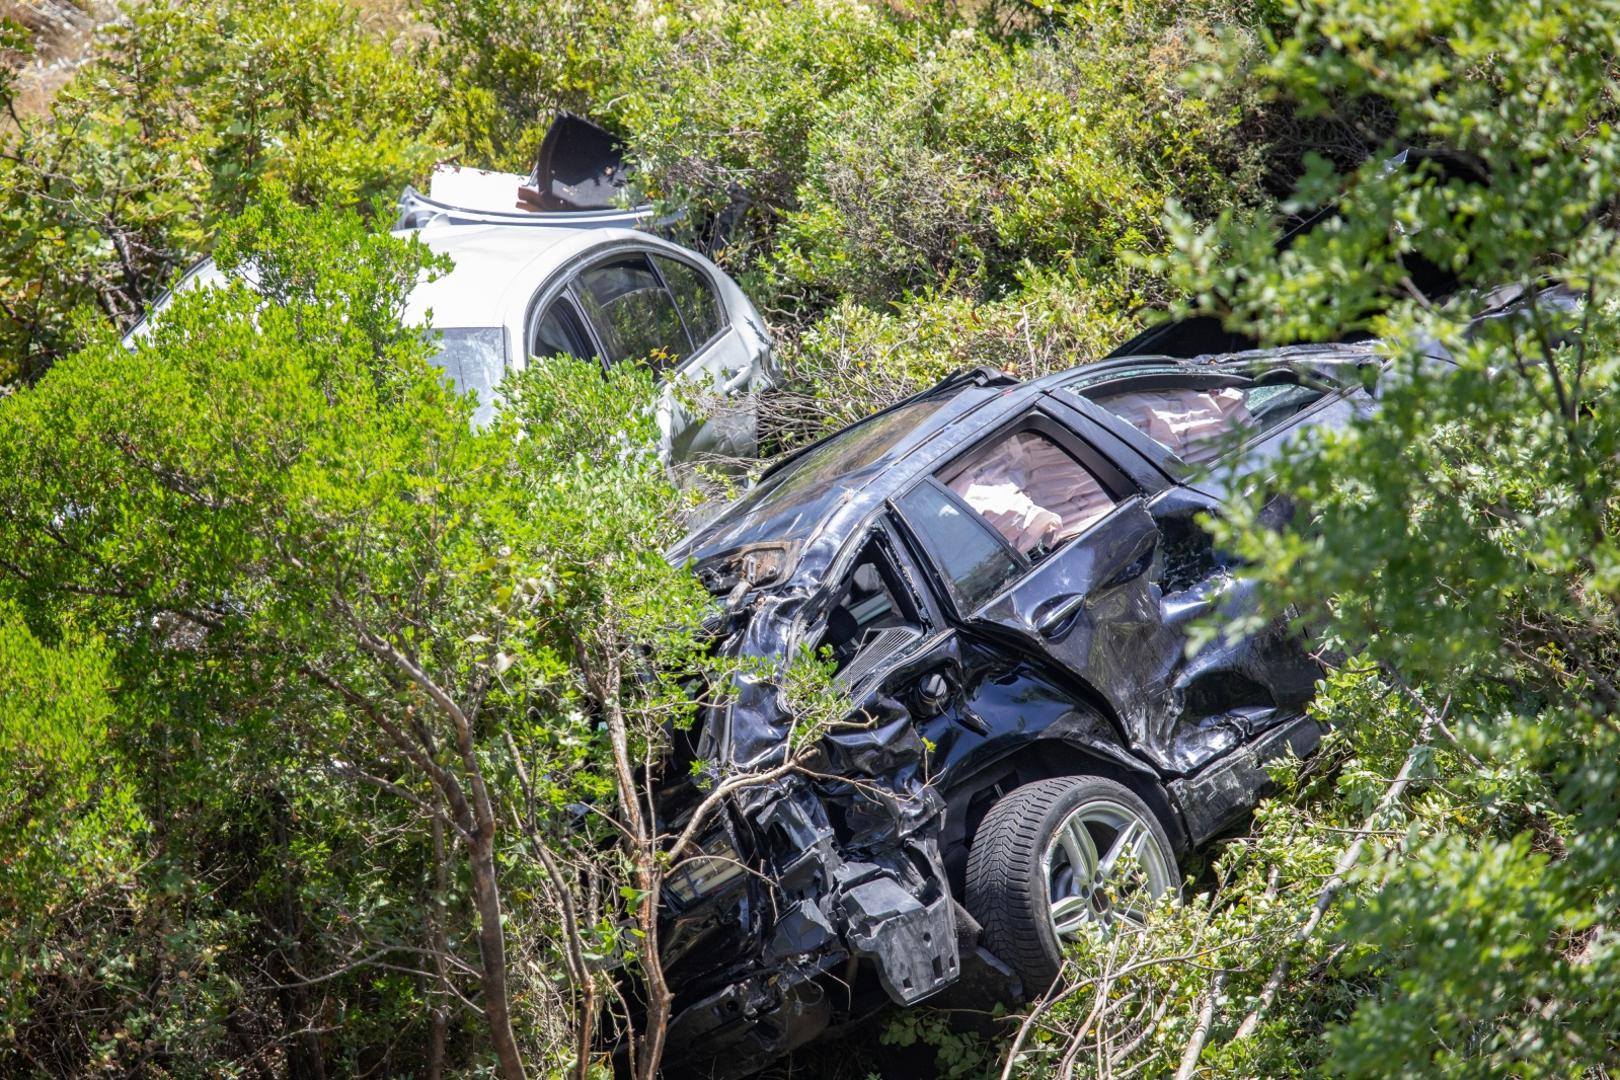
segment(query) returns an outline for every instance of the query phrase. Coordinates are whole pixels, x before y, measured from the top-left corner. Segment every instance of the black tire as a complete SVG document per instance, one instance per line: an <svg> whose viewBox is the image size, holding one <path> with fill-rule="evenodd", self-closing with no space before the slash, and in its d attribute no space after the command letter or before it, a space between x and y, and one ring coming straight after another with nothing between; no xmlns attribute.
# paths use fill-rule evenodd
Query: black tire
<svg viewBox="0 0 1620 1080"><path fill-rule="evenodd" d="M1141 798L1121 784L1096 776L1050 778L1021 786L993 805L974 836L967 863L965 907L983 927L982 944L1016 972L1028 998L1043 993L1050 987L1062 966L1063 950L1052 923L1050 892L1043 856L1059 828L1079 806L1107 799L1129 810L1152 832L1175 883L1180 881L1170 840L1159 818Z"/></svg>

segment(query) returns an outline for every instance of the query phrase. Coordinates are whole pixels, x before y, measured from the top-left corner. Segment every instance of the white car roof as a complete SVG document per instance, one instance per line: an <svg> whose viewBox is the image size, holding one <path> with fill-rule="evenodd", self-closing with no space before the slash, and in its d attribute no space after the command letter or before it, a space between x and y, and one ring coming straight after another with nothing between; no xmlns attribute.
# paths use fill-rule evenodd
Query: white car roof
<svg viewBox="0 0 1620 1080"><path fill-rule="evenodd" d="M638 237L627 230L588 230L523 226L433 224L419 230L402 230L395 235L417 237L436 253L449 256L456 263L453 271L414 289L408 301L405 316L407 322L426 322L427 312L432 311L432 324L440 328L503 325L514 300L525 303L543 281L577 255L623 233L626 240Z"/></svg>
<svg viewBox="0 0 1620 1080"><path fill-rule="evenodd" d="M509 317L521 319L522 308L548 277L577 257L599 247L625 242L651 247L665 246L649 235L622 228L578 228L511 225L433 223L421 229L395 230L400 238L417 237L435 253L447 255L456 263L452 271L433 281L418 285L407 299L404 322L428 323L427 312L432 311L431 325L440 328L505 326ZM177 289L210 287L225 279L210 257L192 268L177 285ZM172 294L166 293L157 300L150 313L125 336L126 343L147 334L150 320L166 307Z"/></svg>

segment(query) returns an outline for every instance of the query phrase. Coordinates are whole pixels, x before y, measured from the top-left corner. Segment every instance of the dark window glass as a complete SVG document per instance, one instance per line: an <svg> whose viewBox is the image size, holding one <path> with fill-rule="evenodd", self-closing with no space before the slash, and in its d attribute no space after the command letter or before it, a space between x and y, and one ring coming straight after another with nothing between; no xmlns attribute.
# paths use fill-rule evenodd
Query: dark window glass
<svg viewBox="0 0 1620 1080"><path fill-rule="evenodd" d="M644 358L661 371L674 365L690 353L690 345L675 305L645 256L638 254L599 264L584 271L578 278L578 295L610 363Z"/></svg>
<svg viewBox="0 0 1620 1080"><path fill-rule="evenodd" d="M995 596L1020 570L1020 566L994 533L976 514L965 510L932 483L925 483L899 500L901 510L927 546L942 576L950 582L964 611L973 611Z"/></svg>
<svg viewBox="0 0 1620 1080"><path fill-rule="evenodd" d="M471 328L449 328L433 331L438 349L432 363L443 369L460 392L476 394L478 406L474 416L475 425L487 423L494 416L496 391L505 373L505 331L499 327L475 327Z"/></svg>
<svg viewBox="0 0 1620 1080"><path fill-rule="evenodd" d="M667 284L684 319L695 351L703 347L724 329L724 321L716 294L706 275L693 266L677 260L655 255L653 259Z"/></svg>
<svg viewBox="0 0 1620 1080"><path fill-rule="evenodd" d="M739 497L711 528L700 531L699 547L711 552L727 551L728 545L753 543L762 535L784 540L802 537L837 504L851 487L860 485L888 464L891 452L934 413L949 404L949 398L915 400L851 426L809 448L762 479L754 488Z"/></svg>
<svg viewBox="0 0 1620 1080"><path fill-rule="evenodd" d="M552 302L538 322L530 351L531 355L541 358L563 355L583 360L591 357L596 352L572 303L565 299L559 299Z"/></svg>
<svg viewBox="0 0 1620 1080"><path fill-rule="evenodd" d="M755 521L777 516L786 521L797 508L826 497L829 488L840 483L857 483L870 470L874 469L894 446L941 406L942 402L924 400L904 404L888 413L847 428L813 447L743 496L736 505L748 508Z"/></svg>

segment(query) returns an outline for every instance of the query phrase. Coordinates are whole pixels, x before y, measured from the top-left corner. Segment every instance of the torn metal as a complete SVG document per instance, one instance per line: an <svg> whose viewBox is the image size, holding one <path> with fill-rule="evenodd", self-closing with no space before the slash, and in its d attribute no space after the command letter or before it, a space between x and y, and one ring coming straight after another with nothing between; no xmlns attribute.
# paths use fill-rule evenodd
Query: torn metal
<svg viewBox="0 0 1620 1080"><path fill-rule="evenodd" d="M722 654L765 661L749 670L779 671L805 646L830 656L865 726L826 737L811 768L738 793L690 866L724 855L750 873L675 872L667 900L666 967L678 997L670 1054L704 1075L743 1076L827 1030L893 1003L911 1004L952 989L1009 997L1033 991L980 942L980 920L962 905L964 869L978 824L1003 794L1042 778L1095 775L1121 781L1153 808L1178 852L1204 842L1244 816L1268 782L1262 764L1282 752L1310 753L1321 733L1304 711L1321 670L1284 625L1188 651L1189 631L1201 620L1229 621L1254 610L1254 594L1195 520L1218 509L1226 484L1263 470L1281 442L1305 425L1342 423L1367 403L1357 371L1377 360L1366 347L1340 345L1184 361L1155 357L1110 361L1025 384L988 370L956 376L791 457L674 551L725 604L716 633ZM740 676L728 705L711 711L689 755L718 776L781 762L793 721L771 676ZM698 792L684 782L661 802L672 826L690 813ZM1119 403L1125 393L1153 402L1155 426ZM1184 419L1202 435L1165 435Z"/></svg>

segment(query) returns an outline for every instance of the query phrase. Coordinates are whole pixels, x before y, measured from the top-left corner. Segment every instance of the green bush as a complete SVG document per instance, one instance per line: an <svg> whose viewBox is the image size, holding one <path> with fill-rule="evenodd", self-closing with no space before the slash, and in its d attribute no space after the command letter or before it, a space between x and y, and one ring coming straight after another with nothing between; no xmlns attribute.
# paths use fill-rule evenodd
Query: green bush
<svg viewBox="0 0 1620 1080"><path fill-rule="evenodd" d="M775 359L784 386L761 402L768 434L776 445L790 445L823 435L931 385L954 371L987 366L1031 379L1105 353L1134 329L1131 298L1109 282L1099 286L1074 268L1045 272L1026 268L1019 291L1002 300L982 301L940 290L913 297L882 311L845 299L797 334L785 338Z"/></svg>
<svg viewBox="0 0 1620 1080"><path fill-rule="evenodd" d="M1212 532L1264 588L1272 615L1292 613L1321 628L1328 651L1357 654L1328 680L1313 708L1338 726L1322 759L1284 767L1289 795L1260 808L1256 829L1217 853L1217 887L1122 946L1085 947L1090 972L1137 964L1128 981L1085 985L1055 1006L1078 1043L1150 1075L1204 1068L1218 1075L1543 1076L1602 1072L1620 1047L1614 1002L1617 892L1617 635L1620 415L1620 234L1615 230L1618 25L1614 5L1480 0L1417 7L1388 0L1322 0L1298 4L1296 36L1270 42L1261 70L1274 93L1312 118L1381 119L1359 131L1373 151L1355 162L1308 161L1289 204L1329 211L1315 230L1279 249L1282 221L1237 213L1208 228L1176 222L1173 276L1203 311L1273 339L1378 333L1388 369L1377 384L1377 413L1313 431L1272 462L1264 483L1243 483ZM1416 282L1422 261L1455 275L1456 291L1430 296ZM1517 311L1477 323L1471 318L1489 304L1517 298ZM1539 291L1558 279L1578 292L1575 303L1556 303ZM1276 494L1293 499L1292 521L1275 528ZM1049 1058L1022 1059L1027 1074L1052 1075ZM1399 168L1388 161L1403 146L1420 150Z"/></svg>
<svg viewBox="0 0 1620 1080"><path fill-rule="evenodd" d="M626 37L642 19L628 16L623 5L590 0L422 0L421 9L437 33L433 58L446 84L444 107L435 130L448 145L458 147L464 164L527 173L551 116L557 109L592 114L608 98L618 72L633 60Z"/></svg>
<svg viewBox="0 0 1620 1080"><path fill-rule="evenodd" d="M354 212L305 210L279 194L249 206L227 227L216 248L227 275L252 264L257 282L182 292L132 350L107 332L0 405L0 675L17 649L10 611L54 632L81 626L105 643L85 659L84 692L107 684L89 721L118 717L112 757L128 768L146 849L115 902L41 919L19 942L66 958L0 958L26 984L0 1064L48 1059L48 1073L141 1072L156 1060L167 1076L210 1076L245 1056L286 1062L287 1072L446 1070L560 1070L593 1041L582 1029L632 1022L602 1008L622 965L642 966L669 841L644 817L602 822L642 796L617 781L654 767L669 730L694 712L683 677L700 663L708 593L662 552L677 539L679 496L657 455L656 376L644 366L553 360L509 377L493 423L473 428L474 403L447 385L421 327L399 323L411 287L445 265L418 242L374 231ZM63 765L85 772L69 741L26 744L0 722L0 757L27 774L51 775L28 754L62 748ZM0 855L10 854L21 815L0 800Z"/></svg>
<svg viewBox="0 0 1620 1080"><path fill-rule="evenodd" d="M1106 9L1071 13L1067 27L1050 39L1008 45L961 28L914 63L881 70L828 101L810 131L806 166L772 266L781 286L879 303L911 291L942 288L991 297L1013 289L1022 266L1080 266L1094 289L1131 279L1129 255L1163 249L1162 209L1167 198L1180 198L1204 214L1254 195L1249 159L1258 150L1237 140L1239 115L1232 102L1211 99L1183 87L1203 24L1172 17L1168 6L1153 17L1122 17Z"/></svg>
<svg viewBox="0 0 1620 1080"><path fill-rule="evenodd" d="M732 232L728 265L738 266L768 248L779 215L794 204L807 159L809 134L827 99L865 80L870 73L911 62L928 28L907 24L886 7L855 0L778 0L747 4L719 0L695 6L666 5L635 25L624 44L631 61L623 65L605 114L622 130L648 193L655 199L701 217L727 210L734 195L745 196L749 208Z"/></svg>
<svg viewBox="0 0 1620 1080"><path fill-rule="evenodd" d="M409 55L367 35L352 7L340 0L207 0L199 3L161 2L137 4L106 30L93 60L61 91L48 117L26 119L0 134L0 380L34 376L84 339L81 315L129 326L174 274L207 250L213 231L252 201L263 183L275 182L309 205L367 206L376 196L392 196L441 154L422 134L433 116L438 90Z"/></svg>

